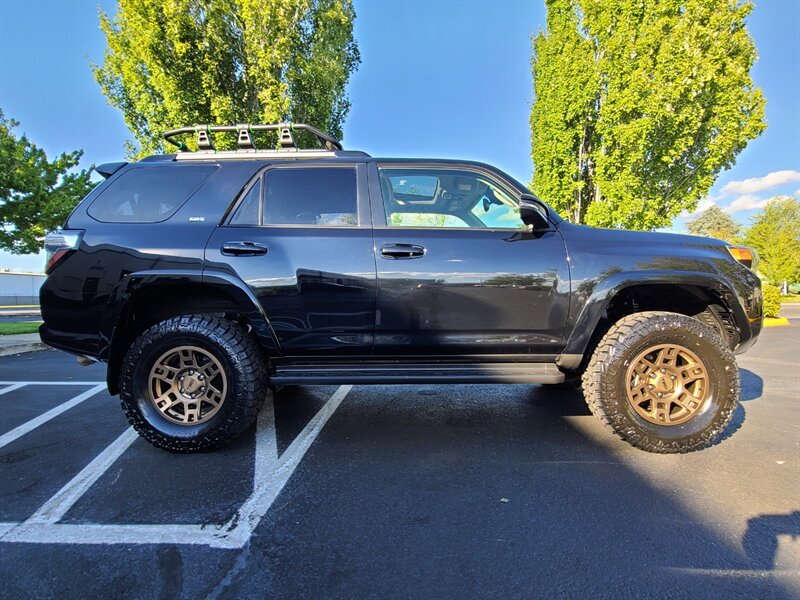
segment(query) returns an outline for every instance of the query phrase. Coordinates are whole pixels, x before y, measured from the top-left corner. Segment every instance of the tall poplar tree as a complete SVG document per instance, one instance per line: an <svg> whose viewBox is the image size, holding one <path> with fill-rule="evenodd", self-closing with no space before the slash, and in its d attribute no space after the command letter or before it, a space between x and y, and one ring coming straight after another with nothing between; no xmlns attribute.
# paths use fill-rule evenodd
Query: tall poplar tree
<svg viewBox="0 0 800 600"><path fill-rule="evenodd" d="M683 209L693 210L712 185L721 170L730 167L741 150L764 130L764 98L749 75L757 54L744 22L753 5L735 0L547 0L547 28L534 36L532 61L534 96L531 118L534 191L571 221L599 226L650 229L668 225Z"/></svg>
<svg viewBox="0 0 800 600"><path fill-rule="evenodd" d="M312 124L338 138L350 106L345 86L361 60L353 34L354 11L351 0L120 0L115 18L100 11L100 23L108 44L103 65L93 65L95 77L111 104L121 109L136 142L128 147L129 156L140 156L163 151L162 131L185 125L198 124L274 123L288 120Z"/></svg>

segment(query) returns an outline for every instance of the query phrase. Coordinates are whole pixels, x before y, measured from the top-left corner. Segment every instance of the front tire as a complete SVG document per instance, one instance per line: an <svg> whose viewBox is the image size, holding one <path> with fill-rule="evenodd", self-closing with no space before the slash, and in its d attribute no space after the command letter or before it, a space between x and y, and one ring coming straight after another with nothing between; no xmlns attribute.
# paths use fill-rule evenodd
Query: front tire
<svg viewBox="0 0 800 600"><path fill-rule="evenodd" d="M626 316L613 325L599 343L583 376L584 395L591 412L617 435L634 446L654 453L684 453L707 447L717 440L731 420L739 398L739 375L734 357L726 342L712 327L691 317L670 312L643 312Z"/></svg>
<svg viewBox="0 0 800 600"><path fill-rule="evenodd" d="M225 319L202 315L172 317L149 328L132 345L122 362L119 381L121 403L129 422L141 436L156 447L177 452L193 452L215 448L227 444L246 429L255 419L267 393L267 376L263 357L259 346L238 323Z"/></svg>

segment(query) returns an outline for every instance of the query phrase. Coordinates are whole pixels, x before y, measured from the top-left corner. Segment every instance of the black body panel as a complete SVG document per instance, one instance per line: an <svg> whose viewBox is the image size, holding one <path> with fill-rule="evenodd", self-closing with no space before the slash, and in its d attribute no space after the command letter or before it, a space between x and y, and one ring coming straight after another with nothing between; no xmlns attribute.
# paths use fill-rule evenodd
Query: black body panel
<svg viewBox="0 0 800 600"><path fill-rule="evenodd" d="M669 290L688 290L714 300L727 311L736 334L731 343L739 353L754 343L760 331L762 318L760 282L753 272L733 260L722 241L689 236L595 229L570 224L551 212L549 230L386 227L377 164L453 166L487 173L518 194L529 193L525 187L491 166L468 162L377 159L352 153L337 153L329 158L214 160L212 155L186 161L172 156L153 157L116 170L77 207L64 226L85 231L80 246L57 265L41 288L42 339L52 347L109 361L109 389L116 392L116 367L130 340L131 315L137 301L150 291L189 312L198 290L211 290L215 298L229 299L224 307L249 325L272 363L275 381L353 382L446 381L524 381L555 382L552 364L575 370L615 297L634 286L658 286L658 295L669 295ZM231 217L248 184L266 170L301 166L349 167L357 172L358 196L357 221L347 226L230 225ZM152 223L100 223L87 213L88 206L130 169L175 168L194 163L217 167L212 176L167 219ZM428 368L438 357L450 366ZM383 257L385 246L402 259ZM308 377L300 372L304 360Z"/></svg>

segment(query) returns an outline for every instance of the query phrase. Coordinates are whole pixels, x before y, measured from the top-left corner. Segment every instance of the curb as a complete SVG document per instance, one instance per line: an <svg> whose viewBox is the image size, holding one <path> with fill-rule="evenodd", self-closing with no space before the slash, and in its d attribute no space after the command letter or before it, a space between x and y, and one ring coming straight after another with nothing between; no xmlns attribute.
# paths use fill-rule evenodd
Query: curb
<svg viewBox="0 0 800 600"><path fill-rule="evenodd" d="M784 326L789 325L789 319L785 317L776 317L778 318L764 317L763 327L767 327Z"/></svg>
<svg viewBox="0 0 800 600"><path fill-rule="evenodd" d="M48 348L48 346L42 342L32 342L6 346L4 347L0 347L0 357L44 350Z"/></svg>

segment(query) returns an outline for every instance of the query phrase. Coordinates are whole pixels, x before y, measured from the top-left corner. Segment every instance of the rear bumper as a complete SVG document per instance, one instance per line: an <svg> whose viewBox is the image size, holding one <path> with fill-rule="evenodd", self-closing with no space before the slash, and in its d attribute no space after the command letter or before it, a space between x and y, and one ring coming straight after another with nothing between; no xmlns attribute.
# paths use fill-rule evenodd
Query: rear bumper
<svg viewBox="0 0 800 600"><path fill-rule="evenodd" d="M46 322L39 327L39 334L41 341L50 347L80 356L87 356L95 358L99 358L97 339L96 336L83 335L70 332L56 331L49 327Z"/></svg>

